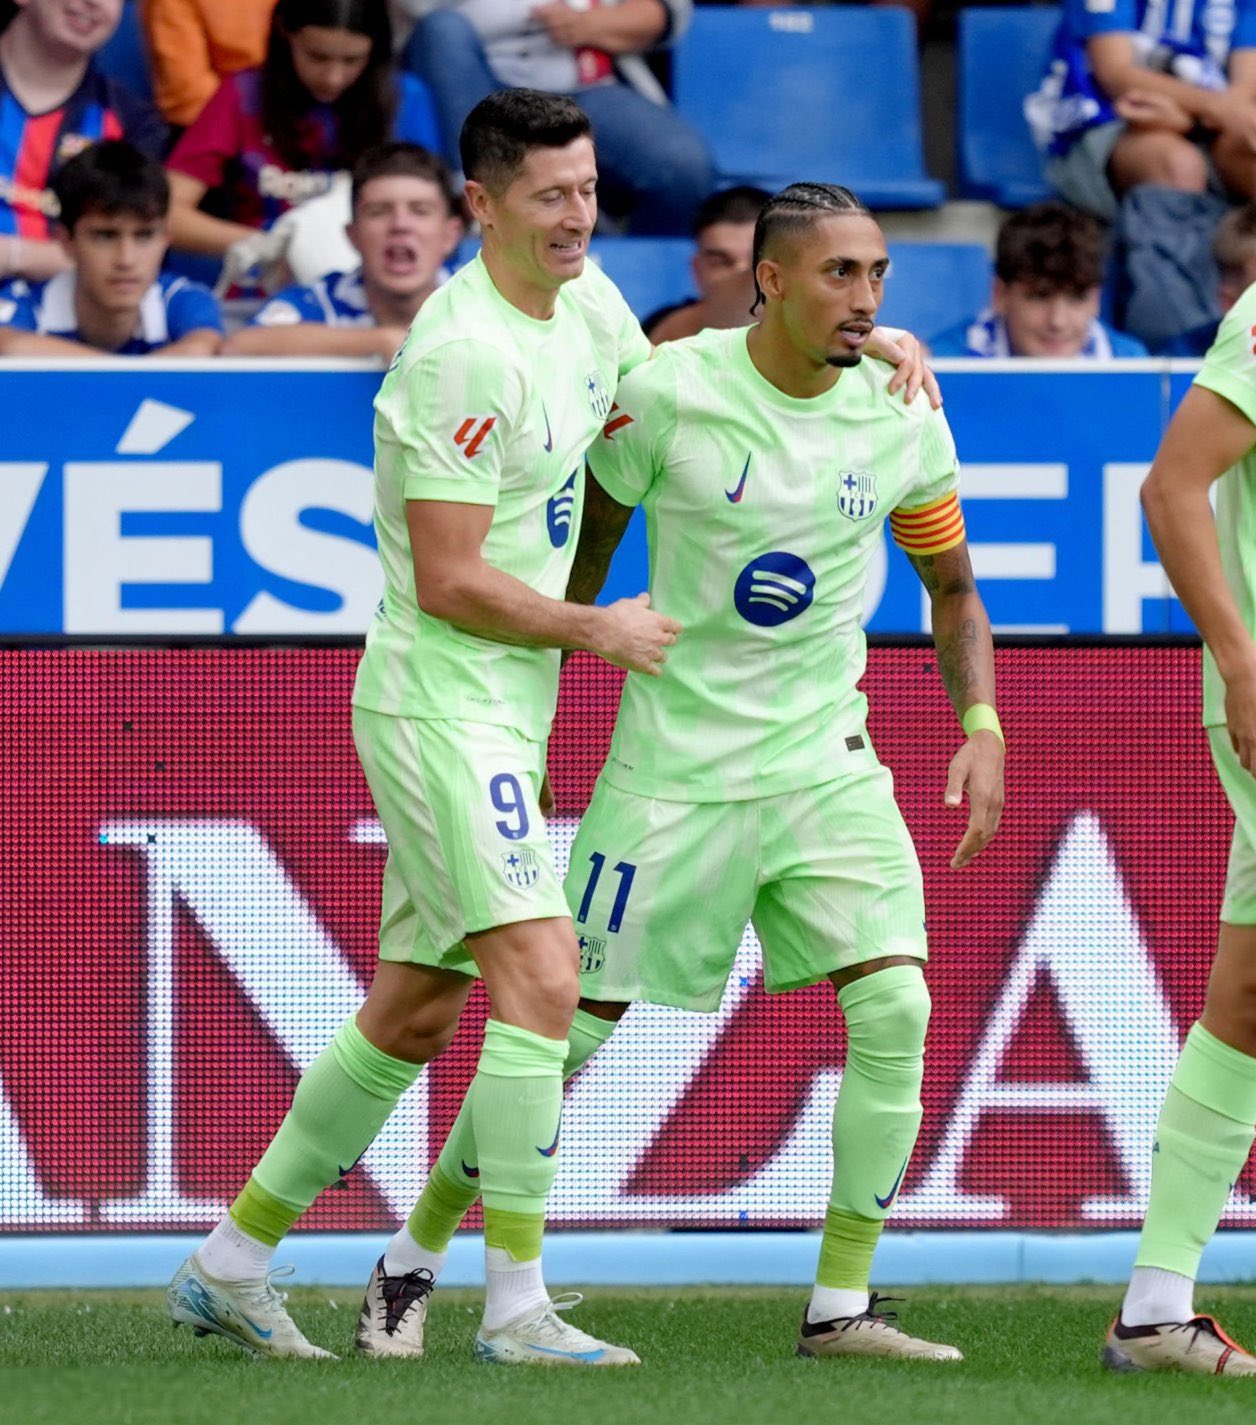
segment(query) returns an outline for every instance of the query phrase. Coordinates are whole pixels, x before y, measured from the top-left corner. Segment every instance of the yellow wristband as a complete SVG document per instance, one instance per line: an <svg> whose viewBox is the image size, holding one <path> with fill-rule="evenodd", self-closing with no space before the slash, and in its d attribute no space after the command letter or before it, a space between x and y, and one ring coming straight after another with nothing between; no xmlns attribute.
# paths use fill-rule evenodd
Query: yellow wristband
<svg viewBox="0 0 1256 1425"><path fill-rule="evenodd" d="M964 732L968 737L978 730L986 730L994 733L1005 746L1004 736L995 707L987 703L977 703L967 708L961 718L961 725Z"/></svg>

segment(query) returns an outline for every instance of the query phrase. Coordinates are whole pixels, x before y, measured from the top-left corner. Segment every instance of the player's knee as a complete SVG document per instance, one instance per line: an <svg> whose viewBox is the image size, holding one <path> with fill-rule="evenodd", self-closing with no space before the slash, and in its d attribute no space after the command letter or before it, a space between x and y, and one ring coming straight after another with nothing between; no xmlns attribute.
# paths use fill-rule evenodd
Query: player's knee
<svg viewBox="0 0 1256 1425"><path fill-rule="evenodd" d="M409 1063L426 1063L435 1058L447 1048L458 1028L459 1016L450 1017L434 1006L424 1006L408 1015L398 1017L381 1026L374 1036L378 1047L384 1052Z"/></svg>
<svg viewBox="0 0 1256 1425"><path fill-rule="evenodd" d="M914 965L890 966L847 986L841 993L840 999L847 1024L850 1057L870 1063L916 1062L922 1059L931 1010L931 1000L921 967Z"/></svg>

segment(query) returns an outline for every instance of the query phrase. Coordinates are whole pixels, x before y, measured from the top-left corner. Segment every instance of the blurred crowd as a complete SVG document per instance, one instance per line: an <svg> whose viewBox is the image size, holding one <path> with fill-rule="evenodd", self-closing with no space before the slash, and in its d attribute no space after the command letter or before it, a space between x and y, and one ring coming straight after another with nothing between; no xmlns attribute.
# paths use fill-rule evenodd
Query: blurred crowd
<svg viewBox="0 0 1256 1425"><path fill-rule="evenodd" d="M573 95L594 121L607 231L694 238L691 300L642 317L655 342L750 320L752 230L768 193L746 184L720 185L707 139L668 101L657 60L690 24L692 0L141 0L138 9L153 105L129 91L97 58L123 19L123 0L0 0L0 353L14 356L122 354L390 356L427 295L449 275L467 238L456 139L467 112L491 90L519 85ZM1065 0L1048 69L1024 108L1057 198L1008 214L998 234L988 304L951 330L927 335L936 356L1102 358L1152 353L1199 355L1256 269L1256 0Z"/></svg>

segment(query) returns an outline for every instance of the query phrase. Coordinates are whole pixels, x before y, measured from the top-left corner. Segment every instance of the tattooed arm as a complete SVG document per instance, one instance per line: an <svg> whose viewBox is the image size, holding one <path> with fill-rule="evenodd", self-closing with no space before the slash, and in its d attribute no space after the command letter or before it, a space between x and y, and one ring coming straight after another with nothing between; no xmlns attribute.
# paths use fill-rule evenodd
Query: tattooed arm
<svg viewBox="0 0 1256 1425"><path fill-rule="evenodd" d="M566 592L567 601L581 604L591 604L595 602L607 578L611 561L631 518L632 510L611 498L593 476L591 471L586 471L585 500L580 537Z"/></svg>
<svg viewBox="0 0 1256 1425"><path fill-rule="evenodd" d="M940 554L909 556L931 600L933 636L942 678L957 718L977 703L995 704L994 651L989 621L975 584L967 543L963 543ZM972 733L950 762L945 797L947 806L960 806L966 789L970 807L970 822L950 864L956 869L969 863L997 832L1003 804L1003 743L994 733L983 729Z"/></svg>

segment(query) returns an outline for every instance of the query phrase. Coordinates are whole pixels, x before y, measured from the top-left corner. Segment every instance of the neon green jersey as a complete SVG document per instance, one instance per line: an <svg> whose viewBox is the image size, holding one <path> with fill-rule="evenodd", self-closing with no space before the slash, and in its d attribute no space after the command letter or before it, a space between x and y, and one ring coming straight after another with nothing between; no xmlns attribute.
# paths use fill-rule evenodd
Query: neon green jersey
<svg viewBox="0 0 1256 1425"><path fill-rule="evenodd" d="M576 543L583 502L584 455L609 413L619 376L649 356L649 344L616 287L593 265L558 291L555 314L548 322L530 318L501 297L479 257L426 300L375 401L375 529L385 576L385 594L368 634L353 696L356 705L394 715L508 724L535 741L547 738L556 702L559 651L508 645L478 637L422 612L418 607L406 512L406 501L445 501L495 507L482 552L486 561L550 598L563 598Z"/></svg>
<svg viewBox="0 0 1256 1425"><path fill-rule="evenodd" d="M866 661L860 617L870 563L882 541L882 525L895 510L900 542L920 553L936 553L963 540L955 447L945 419L920 398L909 406L886 392L892 369L871 359L845 370L832 390L814 399L794 399L777 390L752 366L744 330L710 332L661 347L651 362L622 381L611 420L589 454L592 472L613 499L646 508L652 606L685 625L659 678L629 673L606 769L608 782L639 795L682 801L721 801L770 796L830 781L851 766L852 754L866 753L866 701L857 688Z"/></svg>
<svg viewBox="0 0 1256 1425"><path fill-rule="evenodd" d="M1226 579L1248 631L1256 637L1256 446L1217 481L1215 513L1221 556ZM1233 403L1256 427L1256 287L1249 288L1226 316L1194 382ZM1204 726L1225 724L1225 687L1210 651L1204 650Z"/></svg>

